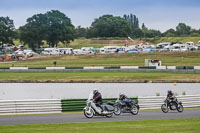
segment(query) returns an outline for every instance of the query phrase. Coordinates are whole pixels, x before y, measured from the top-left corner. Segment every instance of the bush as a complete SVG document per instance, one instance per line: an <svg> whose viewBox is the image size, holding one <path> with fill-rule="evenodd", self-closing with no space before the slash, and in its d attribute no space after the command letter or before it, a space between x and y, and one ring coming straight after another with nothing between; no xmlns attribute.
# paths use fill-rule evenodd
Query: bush
<svg viewBox="0 0 200 133"><path fill-rule="evenodd" d="M186 95L186 92L184 91L183 90L182 95Z"/></svg>
<svg viewBox="0 0 200 133"><path fill-rule="evenodd" d="M160 93L156 93L156 96L160 96Z"/></svg>

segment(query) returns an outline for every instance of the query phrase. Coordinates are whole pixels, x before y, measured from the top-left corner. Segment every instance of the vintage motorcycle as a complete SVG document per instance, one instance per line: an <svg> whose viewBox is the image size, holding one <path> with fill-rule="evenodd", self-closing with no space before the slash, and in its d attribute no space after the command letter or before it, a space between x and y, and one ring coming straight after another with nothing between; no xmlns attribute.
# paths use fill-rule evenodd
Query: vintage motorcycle
<svg viewBox="0 0 200 133"><path fill-rule="evenodd" d="M114 108L114 114L116 115L120 115L122 113L131 113L133 115L137 115L139 111L139 105L134 101L130 99L127 100L128 104L124 104L119 98L115 101Z"/></svg>
<svg viewBox="0 0 200 133"><path fill-rule="evenodd" d="M163 101L165 103L161 105L161 110L165 113L166 113L170 110L168 109L173 110L177 110L179 112L183 112L184 109L181 101L178 101L176 98L172 100L172 99L165 98Z"/></svg>
<svg viewBox="0 0 200 133"><path fill-rule="evenodd" d="M94 116L101 116L112 117L113 113L114 113L114 109L113 104L112 102L109 102L105 104L101 105L96 105L93 100L93 92L91 92L86 102L86 107L83 109L85 117L90 118L92 118Z"/></svg>

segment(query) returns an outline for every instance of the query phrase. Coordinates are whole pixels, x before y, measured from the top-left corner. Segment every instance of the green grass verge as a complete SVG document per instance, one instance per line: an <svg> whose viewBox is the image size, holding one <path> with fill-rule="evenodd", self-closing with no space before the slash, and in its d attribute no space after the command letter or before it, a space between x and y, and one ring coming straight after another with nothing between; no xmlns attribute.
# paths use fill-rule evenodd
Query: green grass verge
<svg viewBox="0 0 200 133"><path fill-rule="evenodd" d="M200 121L199 117L194 119L176 119L156 120L146 120L134 121L114 122L108 122L88 123L80 123L60 124L49 124L21 125L16 125L0 126L0 129L2 133L27 133L25 132L32 133L64 133L62 132L69 133L123 133L121 132L128 133L160 133L164 132L173 133L198 133L200 130Z"/></svg>
<svg viewBox="0 0 200 133"><path fill-rule="evenodd" d="M148 59L161 60L163 66L200 66L200 51L196 51L192 52L177 52L157 53L136 54L107 54L87 55L80 55L74 56L76 55L68 56L70 55L62 56L50 56L34 57L34 58L23 61L12 62L0 63L0 68L10 67L13 65L16 67L22 67L26 66L28 67L37 68L53 66L53 62L57 60L57 66L60 67L74 67L95 66L109 66L113 67L124 66L144 66L145 64L145 59Z"/></svg>
<svg viewBox="0 0 200 133"><path fill-rule="evenodd" d="M22 72L14 72L16 73L8 72L0 72L0 81L13 81L17 82L21 81L32 82L79 82L146 82L150 81L171 82L175 82L173 81L180 82L199 82L200 80L200 74L196 73L179 73L149 72L52 72L42 73Z"/></svg>

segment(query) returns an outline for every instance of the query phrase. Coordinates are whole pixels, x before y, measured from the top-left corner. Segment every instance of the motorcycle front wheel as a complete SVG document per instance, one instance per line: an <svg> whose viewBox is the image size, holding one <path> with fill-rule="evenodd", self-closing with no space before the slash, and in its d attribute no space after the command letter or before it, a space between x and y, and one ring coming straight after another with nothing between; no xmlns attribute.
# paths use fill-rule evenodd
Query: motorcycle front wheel
<svg viewBox="0 0 200 133"><path fill-rule="evenodd" d="M117 107L114 107L114 114L116 115L120 115L121 113L121 108L120 110L119 106L115 106Z"/></svg>
<svg viewBox="0 0 200 133"><path fill-rule="evenodd" d="M178 105L177 108L178 113L179 112L183 112L184 108L183 109L183 105Z"/></svg>
<svg viewBox="0 0 200 133"><path fill-rule="evenodd" d="M131 114L133 115L137 115L138 113L138 108L135 106L134 105L131 109Z"/></svg>
<svg viewBox="0 0 200 133"><path fill-rule="evenodd" d="M94 115L92 108L86 108L85 110L84 108L84 113L85 117L90 118L92 118Z"/></svg>
<svg viewBox="0 0 200 133"><path fill-rule="evenodd" d="M165 105L167 104L162 104L161 106L161 110L165 113L167 113L169 110L167 106Z"/></svg>

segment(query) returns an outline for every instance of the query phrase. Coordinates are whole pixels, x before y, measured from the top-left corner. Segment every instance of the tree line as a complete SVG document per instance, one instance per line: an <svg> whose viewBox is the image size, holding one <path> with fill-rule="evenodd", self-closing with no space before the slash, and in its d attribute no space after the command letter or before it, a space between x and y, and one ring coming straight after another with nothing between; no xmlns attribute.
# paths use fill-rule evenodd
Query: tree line
<svg viewBox="0 0 200 133"><path fill-rule="evenodd" d="M66 45L67 45L76 38L83 37L88 38L111 37L123 37L142 38L165 37L191 36L200 36L200 29L197 30L192 28L184 23L179 23L176 27L176 29L170 29L162 33L158 30L150 29L146 27L143 22L141 28L139 25L139 20L136 16L132 14L128 15L123 15L123 17L110 15L104 15L97 18L92 22L91 26L86 28L79 26L75 27L72 23L70 19L63 13L57 10L52 10L42 14L36 14L31 17L27 19L26 24L22 26L15 30L14 22L8 17L0 17L0 45L10 43L8 44L12 44L14 39L18 39L25 45L27 45L34 50L38 48L44 44L45 40L50 47L57 47L58 43L61 42Z"/></svg>

